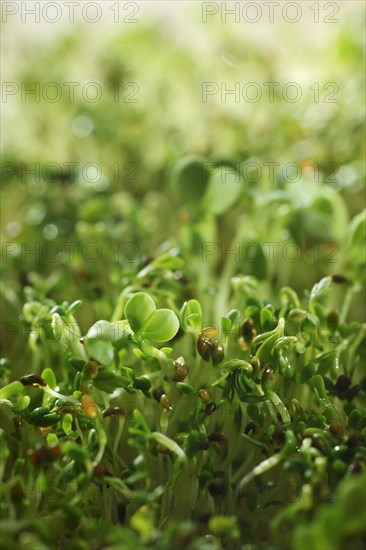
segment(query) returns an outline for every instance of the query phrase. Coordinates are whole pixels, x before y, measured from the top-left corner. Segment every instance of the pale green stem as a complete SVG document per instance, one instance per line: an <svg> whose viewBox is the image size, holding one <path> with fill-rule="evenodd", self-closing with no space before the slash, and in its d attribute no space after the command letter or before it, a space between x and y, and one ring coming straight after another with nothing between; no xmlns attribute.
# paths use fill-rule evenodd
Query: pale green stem
<svg viewBox="0 0 366 550"><path fill-rule="evenodd" d="M118 423L119 421L117 433L114 441L112 450L113 456L113 463L117 473L119 468L118 463L120 459L125 466L123 459L122 461L118 455L118 449L125 422L125 418L118 417Z"/></svg>
<svg viewBox="0 0 366 550"><path fill-rule="evenodd" d="M354 294L354 287L349 287L346 292L345 298L343 302L340 314L340 323L344 323L346 320L349 310L351 306Z"/></svg>
<svg viewBox="0 0 366 550"><path fill-rule="evenodd" d="M263 461L250 472L242 478L237 487L237 491L240 492L241 489L256 477L263 474L277 465L282 461L282 457L279 453L268 458Z"/></svg>
<svg viewBox="0 0 366 550"><path fill-rule="evenodd" d="M105 431L99 426L98 429L99 440L99 444L100 444L98 452L95 459L93 463L93 467L94 466L101 462L105 449L107 441L107 439Z"/></svg>
<svg viewBox="0 0 366 550"><path fill-rule="evenodd" d="M80 402L78 400L71 396L66 396L57 392L53 390L48 386L38 386L42 389L47 393L53 397L55 397L64 401L70 402L75 404L80 405Z"/></svg>

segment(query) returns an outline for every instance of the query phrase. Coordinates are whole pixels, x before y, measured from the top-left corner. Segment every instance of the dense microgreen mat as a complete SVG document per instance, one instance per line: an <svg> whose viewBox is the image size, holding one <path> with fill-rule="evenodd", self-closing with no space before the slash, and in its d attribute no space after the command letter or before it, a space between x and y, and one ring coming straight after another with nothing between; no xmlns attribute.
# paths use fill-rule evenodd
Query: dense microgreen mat
<svg viewBox="0 0 366 550"><path fill-rule="evenodd" d="M230 280L230 301L220 317L205 322L205 309L196 298L183 299L189 283L174 268L183 264L180 257L164 255L164 267L138 270L116 301L121 320L95 322L83 337L75 317L82 301L57 304L38 289L24 306L24 316L34 357L19 379L9 383L10 367L8 360L1 360L3 386L1 393L3 488L3 534L6 545L13 537L45 547L61 544L71 548L87 548L90 540L101 547L212 548L251 548L271 538L271 548L282 548L290 544L299 549L339 543L359 549L364 531L365 497L366 426L364 353L365 323L343 321L332 303L339 286L344 299L356 284L343 275L325 276L301 297L289 287L282 287L275 302L262 298L259 283L253 276L237 275Z"/></svg>

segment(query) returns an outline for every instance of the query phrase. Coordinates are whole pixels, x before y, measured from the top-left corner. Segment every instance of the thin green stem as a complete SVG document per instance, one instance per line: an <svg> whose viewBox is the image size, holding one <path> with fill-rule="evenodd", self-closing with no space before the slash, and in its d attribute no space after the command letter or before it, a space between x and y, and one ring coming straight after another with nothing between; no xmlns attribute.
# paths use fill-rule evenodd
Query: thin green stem
<svg viewBox="0 0 366 550"><path fill-rule="evenodd" d="M98 429L97 429L99 437L99 447L98 452L95 459L93 463L93 467L94 466L101 462L106 447L107 439L106 434L104 430L101 426L98 426Z"/></svg>
<svg viewBox="0 0 366 550"><path fill-rule="evenodd" d="M113 457L113 462L116 472L118 472L119 468L119 463L118 465L119 460L121 460L118 454L118 449L123 430L125 422L125 418L118 416L118 425L117 434L116 434L112 449ZM125 467L124 461L122 461L124 465Z"/></svg>
<svg viewBox="0 0 366 550"><path fill-rule="evenodd" d="M355 291L353 286L352 286L347 289L345 297L342 306L340 314L340 323L344 323L345 322L350 308L353 300L354 294Z"/></svg>
<svg viewBox="0 0 366 550"><path fill-rule="evenodd" d="M238 492L245 486L253 479L258 476L261 475L274 467L280 463L282 459L282 457L279 453L268 458L263 461L250 472L242 478L237 487Z"/></svg>

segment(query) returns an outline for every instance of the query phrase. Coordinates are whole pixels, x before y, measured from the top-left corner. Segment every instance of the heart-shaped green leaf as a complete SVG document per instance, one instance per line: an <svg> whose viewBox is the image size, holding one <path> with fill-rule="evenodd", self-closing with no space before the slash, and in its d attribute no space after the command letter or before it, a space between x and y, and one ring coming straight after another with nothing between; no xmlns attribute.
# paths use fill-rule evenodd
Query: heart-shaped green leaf
<svg viewBox="0 0 366 550"><path fill-rule="evenodd" d="M207 186L208 174L204 158L197 155L190 155L180 159L175 165L171 174L171 184L174 191L179 198L185 203L190 203L195 207L199 206L199 202L205 192Z"/></svg>
<svg viewBox="0 0 366 550"><path fill-rule="evenodd" d="M168 309L159 309L154 312L151 318L143 330L142 335L147 340L154 342L163 342L171 340L176 334L179 328L179 321L175 313Z"/></svg>
<svg viewBox="0 0 366 550"><path fill-rule="evenodd" d="M148 294L143 292L138 292L127 301L124 311L128 322L135 335L142 336L145 340L155 342L163 342L168 341L174 337L179 328L179 321L175 313L168 309L161 309L157 310L154 302Z"/></svg>
<svg viewBox="0 0 366 550"><path fill-rule="evenodd" d="M142 292L138 292L131 297L126 303L124 313L128 321L131 328L135 334L141 331L149 321L153 314L157 310L155 304L151 297L146 293Z"/></svg>
<svg viewBox="0 0 366 550"><path fill-rule="evenodd" d="M111 364L113 360L114 354L114 348L110 342L106 342L102 340L86 340L84 345L85 345L87 351L89 356L96 360L96 361L102 365L107 366Z"/></svg>
<svg viewBox="0 0 366 550"><path fill-rule="evenodd" d="M187 302L186 315L186 319L195 331L199 332L202 328L202 309L200 304L196 299L192 299Z"/></svg>
<svg viewBox="0 0 366 550"><path fill-rule="evenodd" d="M208 187L203 200L203 204L206 210L208 210L214 214L219 215L223 214L232 207L239 198L242 190L242 181L239 172L237 172L230 167L222 165L218 169L210 178Z"/></svg>

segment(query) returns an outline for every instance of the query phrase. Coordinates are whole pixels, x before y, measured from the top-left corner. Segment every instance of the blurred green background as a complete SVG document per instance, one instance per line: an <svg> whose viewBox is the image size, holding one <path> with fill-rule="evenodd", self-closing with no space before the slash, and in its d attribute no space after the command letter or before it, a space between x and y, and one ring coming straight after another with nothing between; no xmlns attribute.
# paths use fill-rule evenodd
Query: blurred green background
<svg viewBox="0 0 366 550"><path fill-rule="evenodd" d="M4 68L2 103L4 136L2 146L2 297L3 307L2 340L9 356L16 358L23 346L20 324L23 301L40 292L60 301L83 298L85 306L80 318L82 326L100 317L108 318L119 293L128 282L128 277L159 251L182 248L181 226L194 226L198 217L182 193L175 193L171 174L176 161L193 153L208 162L221 162L241 168L242 195L228 212L216 217L218 242L230 243L236 222L251 228L240 241L295 242L303 251L317 246L324 260L288 264L280 257L275 266L238 265L236 270L268 279L273 296L281 284L291 284L297 289L309 288L322 276L330 272L347 271L347 240L344 236L350 219L364 208L364 38L363 29L364 5L360 2L336 2L340 9L333 17L320 1L319 23L307 3L302 3L302 16L296 24L287 22L280 15L270 24L267 14L254 24L217 13L203 22L201 3L139 2L136 23L113 23L111 10L95 25L76 17L75 22L24 24L12 15L2 27ZM250 82L263 92L258 102L243 98L243 88ZM285 98L282 92L288 83L295 83L302 96L296 103ZM298 182L284 177L286 163L295 163L302 171ZM186 247L186 269L189 275L191 255L200 260L204 233L194 252ZM334 243L337 263L325 264L328 243ZM358 321L364 318L362 299L353 304L352 314ZM203 83L212 83L215 93L202 99ZM89 243L97 243L101 254L94 262L94 250L84 251ZM232 94L222 96L221 89L233 90L239 82L239 100ZM280 163L272 179L264 163ZM191 275L198 289L206 289L197 271ZM246 168L251 164L263 168L260 178ZM273 100L269 101L268 82L276 83ZM95 102L95 90L102 92ZM33 88L37 94L24 94Z"/></svg>

